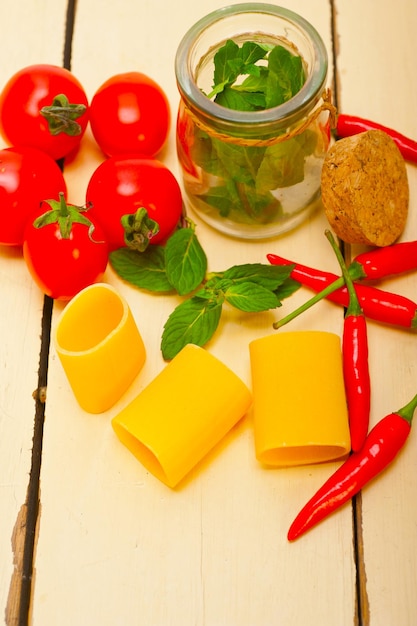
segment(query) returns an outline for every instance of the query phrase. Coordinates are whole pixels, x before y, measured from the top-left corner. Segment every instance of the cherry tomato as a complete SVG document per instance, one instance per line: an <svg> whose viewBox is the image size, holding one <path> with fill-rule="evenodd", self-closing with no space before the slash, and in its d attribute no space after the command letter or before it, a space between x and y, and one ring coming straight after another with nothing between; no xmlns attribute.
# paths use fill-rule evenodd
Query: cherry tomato
<svg viewBox="0 0 417 626"><path fill-rule="evenodd" d="M126 215L134 215L140 208L145 208L149 217L159 225L159 232L150 239L150 244L161 244L174 231L180 219L182 212L182 196L178 182L172 173L164 164L157 160L124 155L112 157L100 164L93 174L88 185L86 195L87 205L92 205L88 213L100 222L106 234L110 251L125 246L125 232L120 219Z"/></svg>
<svg viewBox="0 0 417 626"><path fill-rule="evenodd" d="M153 157L160 151L167 139L170 126L170 110L167 96L158 84L148 76L139 72L128 72L111 77L99 88L93 97L90 106L90 121L92 132L99 146L107 156L130 153Z"/></svg>
<svg viewBox="0 0 417 626"><path fill-rule="evenodd" d="M37 284L44 293L52 298L60 300L69 300L84 288L102 279L108 260L108 247L103 230L83 209L70 205L61 196L61 201L47 201L42 204L43 213L30 220L25 230L23 249L23 255L30 273Z"/></svg>
<svg viewBox="0 0 417 626"><path fill-rule="evenodd" d="M78 147L88 122L88 101L83 87L71 72L58 66L44 64L28 66L22 69L12 76L5 85L0 95L0 126L4 139L13 146L28 146L41 149L56 160L64 157ZM48 111L43 107L54 107ZM61 96L66 96L67 102Z"/></svg>
<svg viewBox="0 0 417 626"><path fill-rule="evenodd" d="M24 230L29 217L40 207L42 201L48 198L58 199L61 192L66 195L67 190L65 180L61 170L53 159L45 153L35 149L22 147L18 148L13 147L0 150L0 245L19 246L23 244Z"/></svg>

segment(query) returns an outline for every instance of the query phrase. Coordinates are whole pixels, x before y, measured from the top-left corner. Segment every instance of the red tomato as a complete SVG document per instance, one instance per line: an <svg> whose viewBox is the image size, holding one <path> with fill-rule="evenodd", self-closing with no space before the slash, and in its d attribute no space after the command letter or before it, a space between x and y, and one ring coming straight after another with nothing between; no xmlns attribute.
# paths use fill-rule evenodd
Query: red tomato
<svg viewBox="0 0 417 626"><path fill-rule="evenodd" d="M34 220L30 221L25 230L23 249L23 255L30 273L37 284L44 293L52 298L62 300L69 300L84 288L98 281L102 278L108 262L108 247L103 230L97 223L78 208L61 202L44 202L41 208L45 211L40 218L40 223ZM64 217L62 225L58 222L60 217ZM83 223L76 221L81 219Z"/></svg>
<svg viewBox="0 0 417 626"><path fill-rule="evenodd" d="M83 87L70 71L57 66L44 64L28 66L12 76L4 87L0 95L0 127L5 140L13 146L31 146L42 150L50 155L55 160L62 158L78 147L85 130L88 120L88 102ZM84 112L78 116L72 110L69 121L64 108L60 107L58 112L60 116L64 115L64 125L57 128L57 134L52 134L47 120L40 112L43 107L52 106L55 96L65 95L71 105L81 105ZM71 119L72 115L77 119Z"/></svg>
<svg viewBox="0 0 417 626"><path fill-rule="evenodd" d="M125 246L124 231L121 221L122 216L135 213L142 207L146 209L149 217L159 224L159 232L150 239L150 243L155 244L162 243L175 229L180 219L182 212L182 197L180 188L176 179L169 169L158 160L124 155L126 156L110 157L95 170L88 184L86 195L87 205L92 205L88 213L100 222L106 234L110 251Z"/></svg>
<svg viewBox="0 0 417 626"><path fill-rule="evenodd" d="M66 194L67 190L66 185L62 172L54 160L45 153L35 149L22 147L23 148L7 148L0 151L0 245L18 246L23 244L24 230L29 217L38 209L42 201L49 198L58 199L60 193Z"/></svg>
<svg viewBox="0 0 417 626"><path fill-rule="evenodd" d="M144 156L155 156L161 149L167 140L170 124L170 110L167 96L158 84L147 76L139 72L130 72L114 76L105 82L97 91L92 99L90 107L90 121L92 132L99 146L107 156L130 153L140 154Z"/></svg>

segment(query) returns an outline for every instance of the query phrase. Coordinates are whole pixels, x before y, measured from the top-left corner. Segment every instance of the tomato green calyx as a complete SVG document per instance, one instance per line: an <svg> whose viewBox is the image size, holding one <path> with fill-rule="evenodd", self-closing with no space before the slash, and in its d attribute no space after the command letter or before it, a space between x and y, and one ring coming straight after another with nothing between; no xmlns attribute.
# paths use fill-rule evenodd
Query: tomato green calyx
<svg viewBox="0 0 417 626"><path fill-rule="evenodd" d="M58 224L62 239L69 239L71 234L72 226L75 223L84 224L88 229L89 238L94 241L92 236L94 231L94 224L81 213L87 210L87 207L81 207L73 205L68 205L66 201L63 193L59 193L60 201L50 200L44 201L52 208L33 220L33 226L36 228L41 228L51 224Z"/></svg>
<svg viewBox="0 0 417 626"><path fill-rule="evenodd" d="M150 218L145 207L141 207L134 213L130 214L126 214L121 217L121 223L125 232L124 236L124 240L127 247L143 253L147 248L150 241L159 231L159 224Z"/></svg>
<svg viewBox="0 0 417 626"><path fill-rule="evenodd" d="M71 104L68 99L64 94L59 94L53 98L52 105L42 107L40 114L47 120L50 133L54 136L64 133L70 136L77 136L81 134L82 128L76 120L84 114L86 110L86 106L82 104Z"/></svg>

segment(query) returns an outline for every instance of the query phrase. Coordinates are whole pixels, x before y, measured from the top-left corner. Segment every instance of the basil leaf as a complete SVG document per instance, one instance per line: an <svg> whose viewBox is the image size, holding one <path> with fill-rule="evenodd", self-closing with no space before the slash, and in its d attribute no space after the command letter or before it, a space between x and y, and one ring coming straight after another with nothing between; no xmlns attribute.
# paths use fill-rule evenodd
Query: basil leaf
<svg viewBox="0 0 417 626"><path fill-rule="evenodd" d="M269 310L280 306L280 302L274 292L262 286L252 282L235 283L226 290L225 297L226 301L234 307L246 312L257 312Z"/></svg>
<svg viewBox="0 0 417 626"><path fill-rule="evenodd" d="M164 247L153 245L148 247L145 252L140 252L126 248L121 248L110 253L110 261L111 265L115 271L121 278L135 286L144 289L155 292L165 292L172 291L173 288L166 275L165 268L165 256Z"/></svg>
<svg viewBox="0 0 417 626"><path fill-rule="evenodd" d="M186 345L190 343L203 347L210 340L218 326L220 320L222 308L222 303L216 300L218 299L210 300L194 296L179 305L170 315L164 327L161 344L162 355L165 360L169 360L175 357L178 352Z"/></svg>
<svg viewBox="0 0 417 626"><path fill-rule="evenodd" d="M165 249L165 258L166 274L169 281L181 296L189 293L201 284L204 280L207 268L207 257L197 238L193 228L183 228L178 230L168 239Z"/></svg>

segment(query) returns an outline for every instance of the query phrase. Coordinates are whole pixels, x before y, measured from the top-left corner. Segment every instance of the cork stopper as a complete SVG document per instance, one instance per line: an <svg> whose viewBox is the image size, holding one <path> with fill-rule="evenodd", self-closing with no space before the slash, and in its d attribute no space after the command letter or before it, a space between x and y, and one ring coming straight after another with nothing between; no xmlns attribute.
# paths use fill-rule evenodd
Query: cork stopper
<svg viewBox="0 0 417 626"><path fill-rule="evenodd" d="M402 234L407 220L409 200L409 189L405 162L395 143L385 132L378 130L371 130L338 141L330 148L323 163L321 183L322 201L328 221L337 236L347 243L371 245L381 247L391 245Z"/></svg>

